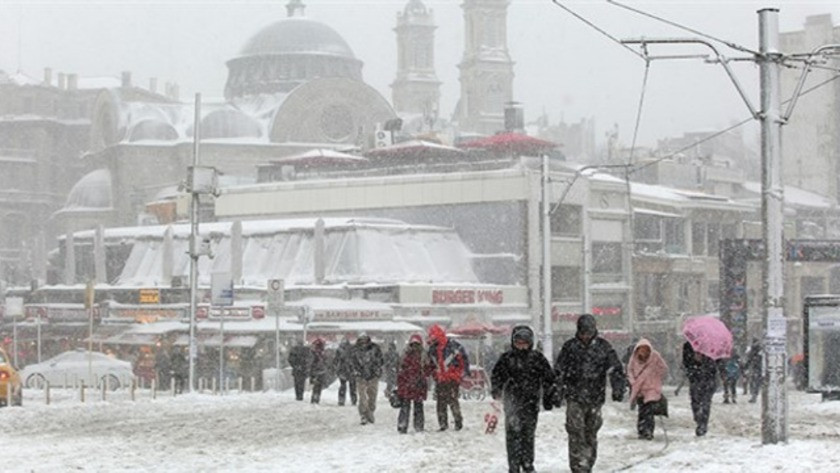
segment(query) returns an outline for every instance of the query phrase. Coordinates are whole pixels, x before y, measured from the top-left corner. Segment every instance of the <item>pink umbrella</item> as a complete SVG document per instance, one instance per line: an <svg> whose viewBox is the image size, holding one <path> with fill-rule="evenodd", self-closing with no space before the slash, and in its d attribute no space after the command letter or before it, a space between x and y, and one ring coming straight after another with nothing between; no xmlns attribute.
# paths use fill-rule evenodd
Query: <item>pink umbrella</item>
<svg viewBox="0 0 840 473"><path fill-rule="evenodd" d="M696 316L686 319L683 325L683 334L689 342L694 350L715 360L730 357L733 346L733 341L732 334L722 321L717 318L710 316Z"/></svg>

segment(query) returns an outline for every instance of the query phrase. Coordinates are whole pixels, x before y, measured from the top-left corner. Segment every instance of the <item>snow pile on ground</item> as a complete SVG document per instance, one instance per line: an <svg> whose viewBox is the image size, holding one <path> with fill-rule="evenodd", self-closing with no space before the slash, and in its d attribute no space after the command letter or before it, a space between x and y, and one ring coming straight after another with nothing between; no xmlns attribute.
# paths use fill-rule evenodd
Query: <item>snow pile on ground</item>
<svg viewBox="0 0 840 473"><path fill-rule="evenodd" d="M136 401L131 401L128 392L121 391L102 401L98 392L87 392L87 403L81 404L75 391L52 390L52 405L45 405L43 391L28 390L23 408L0 408L0 445L3 455L1 471L53 472L72 471L275 471L314 472L333 471L444 472L507 471L502 424L494 435L484 435L484 414L490 410L488 401L463 401L465 430L438 432L433 400L426 403L426 432L401 435L396 432L396 411L380 396L375 425L361 426L355 406L338 407L335 385L324 392L320 406L294 400L291 392L217 395L192 394L175 397L160 393L153 401L148 391L138 392ZM761 446L760 435L760 404L722 404L716 396L708 436L696 439L686 394L670 400L671 418L657 424L656 438L651 442L636 439L635 414L626 403L609 403L605 406L596 471L684 471L729 472L754 471L815 472L840 471L840 402L821 403L819 396L790 391L789 444ZM563 408L540 415L536 446L536 469L542 472L569 471Z"/></svg>

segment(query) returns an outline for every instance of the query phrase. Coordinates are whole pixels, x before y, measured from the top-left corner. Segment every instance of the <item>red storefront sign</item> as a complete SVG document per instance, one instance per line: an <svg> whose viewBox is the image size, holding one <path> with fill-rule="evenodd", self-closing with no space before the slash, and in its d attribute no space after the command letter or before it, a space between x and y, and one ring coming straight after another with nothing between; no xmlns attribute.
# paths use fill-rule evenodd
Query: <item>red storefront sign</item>
<svg viewBox="0 0 840 473"><path fill-rule="evenodd" d="M504 291L497 289L437 289L432 291L432 304L441 305L473 304L484 303L499 305L504 303Z"/></svg>

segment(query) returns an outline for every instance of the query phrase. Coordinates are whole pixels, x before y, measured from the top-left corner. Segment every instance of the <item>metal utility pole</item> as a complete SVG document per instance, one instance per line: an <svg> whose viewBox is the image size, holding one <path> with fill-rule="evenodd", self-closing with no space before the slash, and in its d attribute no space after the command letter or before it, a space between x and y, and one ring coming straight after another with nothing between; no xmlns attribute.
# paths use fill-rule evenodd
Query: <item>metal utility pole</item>
<svg viewBox="0 0 840 473"><path fill-rule="evenodd" d="M543 335L543 352L550 361L553 357L552 303L551 270L551 233L550 218L551 212L549 166L549 156L545 153L542 158L542 173L541 177L542 203L541 211L542 215L542 250L543 262L542 269Z"/></svg>
<svg viewBox="0 0 840 473"><path fill-rule="evenodd" d="M784 311L784 288L783 199L781 141L781 127L784 122L781 113L780 86L780 64L783 56L779 50L778 9L759 9L759 54L756 58L760 67L761 110L759 116L761 122L762 216L763 240L766 251L763 263L763 290L764 296L762 318L765 329L765 349L764 380L762 392L762 444L787 442L787 398L785 382L786 344L786 321Z"/></svg>
<svg viewBox="0 0 840 473"><path fill-rule="evenodd" d="M190 182L190 221L191 229L189 246L190 268L190 312L189 351L188 355L189 363L189 369L188 380L190 393L195 391L195 372L197 353L195 334L197 299L198 257L197 239L199 228L199 204L194 182ZM193 134L193 164L190 174L199 165L199 152L201 108L201 93L195 93L195 110ZM193 175L188 180L193 181Z"/></svg>

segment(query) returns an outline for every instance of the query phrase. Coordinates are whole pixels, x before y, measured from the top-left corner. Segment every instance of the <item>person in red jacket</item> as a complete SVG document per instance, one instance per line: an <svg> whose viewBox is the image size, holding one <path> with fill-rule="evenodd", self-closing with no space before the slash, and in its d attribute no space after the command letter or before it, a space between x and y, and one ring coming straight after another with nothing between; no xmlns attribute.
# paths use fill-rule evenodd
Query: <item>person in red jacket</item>
<svg viewBox="0 0 840 473"><path fill-rule="evenodd" d="M435 324L429 328L429 357L434 368L436 408L439 425L441 431L448 429L448 408L452 410L456 430L461 430L463 426L463 420L460 409L459 400L459 387L464 375L469 375L469 362L467 354L462 345L458 342L448 338L442 328Z"/></svg>
<svg viewBox="0 0 840 473"><path fill-rule="evenodd" d="M431 374L433 368L428 357L423 348L422 336L415 334L410 337L409 342L400 361L397 376L397 395L401 402L398 418L398 432L403 434L407 432L412 403L414 407L414 429L419 432L424 430L424 410L423 403L426 399L428 388L428 378Z"/></svg>

